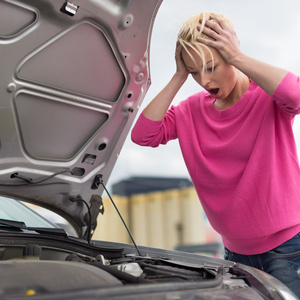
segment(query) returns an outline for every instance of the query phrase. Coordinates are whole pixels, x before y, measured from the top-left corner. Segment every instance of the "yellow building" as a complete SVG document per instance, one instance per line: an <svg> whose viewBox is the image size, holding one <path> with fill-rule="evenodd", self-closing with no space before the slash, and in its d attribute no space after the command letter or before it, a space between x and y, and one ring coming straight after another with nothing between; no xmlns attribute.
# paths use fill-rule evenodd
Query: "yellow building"
<svg viewBox="0 0 300 300"><path fill-rule="evenodd" d="M176 178L157 178L141 177L139 178L131 178L125 181L119 183L113 187L113 199L131 232L137 244L147 246L168 249L174 249L180 245L193 245L220 242L220 237L211 227L206 218L192 183L188 179ZM92 239L131 243L130 238L118 214L109 199L105 197L103 200L105 210L104 215L99 215L97 228Z"/></svg>

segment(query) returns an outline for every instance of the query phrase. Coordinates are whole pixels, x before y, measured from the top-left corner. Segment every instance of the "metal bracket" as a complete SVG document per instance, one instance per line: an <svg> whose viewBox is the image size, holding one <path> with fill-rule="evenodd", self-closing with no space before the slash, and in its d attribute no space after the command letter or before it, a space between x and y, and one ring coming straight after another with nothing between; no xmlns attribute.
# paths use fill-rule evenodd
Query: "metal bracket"
<svg viewBox="0 0 300 300"><path fill-rule="evenodd" d="M61 8L60 11L70 16L74 16L77 12L79 8L80 7L74 4L69 2L65 2Z"/></svg>

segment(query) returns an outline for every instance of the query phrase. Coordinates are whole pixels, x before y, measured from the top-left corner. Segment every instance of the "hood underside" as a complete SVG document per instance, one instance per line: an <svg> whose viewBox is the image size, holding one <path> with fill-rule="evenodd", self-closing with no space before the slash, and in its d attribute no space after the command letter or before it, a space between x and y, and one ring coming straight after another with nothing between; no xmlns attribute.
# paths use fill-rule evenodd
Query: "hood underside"
<svg viewBox="0 0 300 300"><path fill-rule="evenodd" d="M86 234L88 211L82 200L86 201L90 209L93 228L100 208L103 189L101 181L106 184L138 109L150 85L149 60L149 47L152 28L155 16L162 0L77 0L72 3L58 0L26 0L20 1L8 0L0 2L0 53L1 57L0 82L0 194L6 196L27 201L50 209L65 217L75 228L81 237Z"/></svg>

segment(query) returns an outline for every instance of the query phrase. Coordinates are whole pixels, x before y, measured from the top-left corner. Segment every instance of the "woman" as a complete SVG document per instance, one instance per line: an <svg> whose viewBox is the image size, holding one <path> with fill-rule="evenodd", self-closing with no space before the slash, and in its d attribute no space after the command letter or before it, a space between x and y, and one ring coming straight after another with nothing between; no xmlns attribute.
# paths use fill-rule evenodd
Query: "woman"
<svg viewBox="0 0 300 300"><path fill-rule="evenodd" d="M243 54L240 49L238 40L230 20L221 15L206 12L188 19L179 33L175 52L176 72L163 90L153 99L140 116L132 132L132 140L140 145L156 147L173 139L178 139L185 162L204 210L214 229L221 234L225 248L225 258L262 269L282 281L300 297L300 173L296 147L292 129L293 120L300 111L300 88L299 77L285 70L264 63ZM190 97L176 106L169 108L173 99L190 74L204 90Z"/></svg>

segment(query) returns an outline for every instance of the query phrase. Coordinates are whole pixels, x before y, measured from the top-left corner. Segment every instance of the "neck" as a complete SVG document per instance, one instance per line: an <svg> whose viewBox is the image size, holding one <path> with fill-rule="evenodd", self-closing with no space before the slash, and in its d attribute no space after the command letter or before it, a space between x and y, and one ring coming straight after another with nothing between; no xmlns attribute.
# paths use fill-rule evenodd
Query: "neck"
<svg viewBox="0 0 300 300"><path fill-rule="evenodd" d="M242 96L248 89L250 85L250 81L248 77L244 74L238 71L236 83L234 88L229 96L225 99L224 100L220 99L216 99L214 103L215 106L220 110L224 110L232 106L237 103Z"/></svg>

